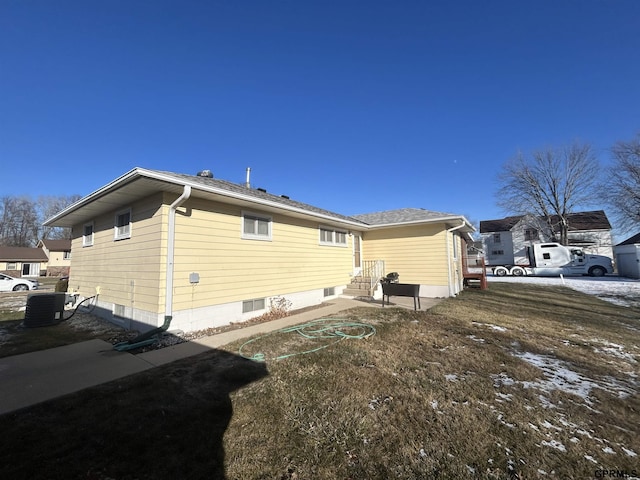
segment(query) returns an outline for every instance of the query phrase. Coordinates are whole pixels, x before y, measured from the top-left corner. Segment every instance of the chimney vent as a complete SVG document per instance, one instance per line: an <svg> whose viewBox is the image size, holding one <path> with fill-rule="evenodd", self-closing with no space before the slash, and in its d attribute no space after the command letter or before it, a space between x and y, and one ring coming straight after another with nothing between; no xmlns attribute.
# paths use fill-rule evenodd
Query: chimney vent
<svg viewBox="0 0 640 480"><path fill-rule="evenodd" d="M212 178L213 178L213 175L211 171L209 170L202 170L197 173L197 176L201 177Z"/></svg>

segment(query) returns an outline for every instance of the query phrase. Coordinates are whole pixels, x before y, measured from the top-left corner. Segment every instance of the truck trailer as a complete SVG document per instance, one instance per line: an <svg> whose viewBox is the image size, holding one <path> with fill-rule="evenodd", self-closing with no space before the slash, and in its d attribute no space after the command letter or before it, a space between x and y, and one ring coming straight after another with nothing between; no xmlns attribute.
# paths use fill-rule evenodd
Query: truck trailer
<svg viewBox="0 0 640 480"><path fill-rule="evenodd" d="M586 254L581 248L567 247L557 243L542 243L527 246L526 251L528 263L524 263L512 265L488 265L492 270L495 276L504 276L508 275L519 276L527 275L546 276L557 276L561 275L572 276L589 275L595 277L603 276L608 273L613 273L613 263L611 258L605 256Z"/></svg>

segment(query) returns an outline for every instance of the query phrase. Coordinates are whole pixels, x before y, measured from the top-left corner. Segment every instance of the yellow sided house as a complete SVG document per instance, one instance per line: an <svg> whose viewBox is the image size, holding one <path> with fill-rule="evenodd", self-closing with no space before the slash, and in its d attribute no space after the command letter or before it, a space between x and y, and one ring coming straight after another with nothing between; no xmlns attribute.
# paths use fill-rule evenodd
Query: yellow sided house
<svg viewBox="0 0 640 480"><path fill-rule="evenodd" d="M283 299L294 309L315 305L339 295L351 293L346 287L355 279L372 278L372 288L384 273L399 272L401 282L419 284L421 297L452 297L462 289L462 253L473 227L463 216L439 213L420 209L405 209L354 216L345 216L244 185L216 179L207 171L191 175L135 168L48 219L45 226L72 227L73 264L68 287L86 298L98 294L95 313L127 328L147 330L170 320L172 329L191 331L247 320L269 311L272 303Z"/></svg>

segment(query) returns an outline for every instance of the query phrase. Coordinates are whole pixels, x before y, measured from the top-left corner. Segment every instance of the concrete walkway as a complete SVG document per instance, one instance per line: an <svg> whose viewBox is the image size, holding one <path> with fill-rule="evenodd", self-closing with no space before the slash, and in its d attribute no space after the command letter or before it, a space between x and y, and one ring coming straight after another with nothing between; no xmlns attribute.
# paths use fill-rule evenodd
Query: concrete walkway
<svg viewBox="0 0 640 480"><path fill-rule="evenodd" d="M100 340L92 340L46 350L13 356L0 359L0 414L6 413L149 369L224 346L237 340L251 337L332 315L354 307L381 307L380 302L370 302L338 297L317 308L276 320L237 329L137 355L115 351L110 343ZM392 297L394 306L413 309L412 298ZM421 298L421 310L427 310L441 300Z"/></svg>

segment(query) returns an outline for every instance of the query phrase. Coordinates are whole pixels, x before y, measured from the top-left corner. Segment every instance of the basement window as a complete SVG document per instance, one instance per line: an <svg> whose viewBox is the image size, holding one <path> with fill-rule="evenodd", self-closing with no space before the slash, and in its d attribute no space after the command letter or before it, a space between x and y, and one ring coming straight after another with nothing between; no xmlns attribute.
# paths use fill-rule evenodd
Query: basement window
<svg viewBox="0 0 640 480"><path fill-rule="evenodd" d="M335 287L327 287L329 288L324 288L324 297L332 296L335 295Z"/></svg>
<svg viewBox="0 0 640 480"><path fill-rule="evenodd" d="M254 311L263 310L265 309L265 298L259 298L257 299L246 300L242 302L242 313L246 313Z"/></svg>
<svg viewBox="0 0 640 480"><path fill-rule="evenodd" d="M113 307L113 316L121 318L125 318L126 307L123 305L118 304L114 304Z"/></svg>

